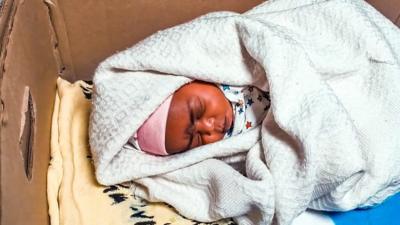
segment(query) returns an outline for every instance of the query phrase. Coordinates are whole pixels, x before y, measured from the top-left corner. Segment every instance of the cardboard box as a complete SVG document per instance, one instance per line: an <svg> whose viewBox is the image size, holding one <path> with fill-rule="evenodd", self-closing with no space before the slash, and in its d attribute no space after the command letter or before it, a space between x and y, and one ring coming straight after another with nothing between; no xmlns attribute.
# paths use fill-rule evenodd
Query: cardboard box
<svg viewBox="0 0 400 225"><path fill-rule="evenodd" d="M243 12L262 2L262 0L116 0L101 1L87 0L82 1L74 0L63 1L57 0L3 0L0 11L0 81L1 85L0 112L0 155L0 201L1 205L0 220L2 225L17 225L21 224L40 225L49 224L46 190L46 178L49 159L51 117L56 88L56 78L60 76L71 81L82 79L90 80L98 63L115 52L126 48L158 30L184 22L211 11L226 10ZM372 0L375 5L393 21L400 25L400 0Z"/></svg>

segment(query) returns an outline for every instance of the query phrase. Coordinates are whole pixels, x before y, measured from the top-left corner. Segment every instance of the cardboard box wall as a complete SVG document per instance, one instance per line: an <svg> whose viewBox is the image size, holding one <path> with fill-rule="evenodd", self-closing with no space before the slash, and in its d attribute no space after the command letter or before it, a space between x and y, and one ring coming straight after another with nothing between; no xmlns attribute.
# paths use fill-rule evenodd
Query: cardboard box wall
<svg viewBox="0 0 400 225"><path fill-rule="evenodd" d="M115 52L126 48L158 30L184 22L210 11L227 10L242 12L262 2L261 0L112 0L105 1L82 0L3 0L0 12L0 82L1 86L0 111L0 219L1 225L18 225L22 224L39 225L49 224L46 194L46 183L47 169L50 157L50 124L56 88L56 79L59 75L71 81L82 79L90 80L96 65L105 58ZM390 19L400 25L400 0L372 0L373 4Z"/></svg>

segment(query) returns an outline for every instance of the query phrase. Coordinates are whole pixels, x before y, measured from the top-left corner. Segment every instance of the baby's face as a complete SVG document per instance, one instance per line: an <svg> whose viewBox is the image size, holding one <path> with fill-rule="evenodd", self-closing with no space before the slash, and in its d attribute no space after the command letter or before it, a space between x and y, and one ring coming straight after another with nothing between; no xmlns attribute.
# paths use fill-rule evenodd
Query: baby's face
<svg viewBox="0 0 400 225"><path fill-rule="evenodd" d="M203 145L215 142L221 140L232 125L233 119L233 111L230 103L219 88L213 84L199 81L195 81L183 86L174 93L170 106L168 114L165 139L167 152L171 154L181 152Z"/></svg>

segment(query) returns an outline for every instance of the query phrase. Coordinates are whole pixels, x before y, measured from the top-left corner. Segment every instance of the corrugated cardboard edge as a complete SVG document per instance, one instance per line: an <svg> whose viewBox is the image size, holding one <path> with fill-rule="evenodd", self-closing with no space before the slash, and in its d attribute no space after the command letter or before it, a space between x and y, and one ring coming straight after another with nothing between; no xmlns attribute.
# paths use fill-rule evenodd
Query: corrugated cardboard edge
<svg viewBox="0 0 400 225"><path fill-rule="evenodd" d="M59 75L64 78L71 81L76 80L73 64L70 51L70 42L69 40L63 13L59 6L58 0L43 0L48 9L49 15L49 19L51 23L52 35L52 40L54 48L54 55L56 62L57 60Z"/></svg>
<svg viewBox="0 0 400 225"><path fill-rule="evenodd" d="M17 6L17 5L16 1L12 0L4 0L2 7L0 10L0 45L0 51L0 87L4 71L4 63L7 52L7 45L9 41L9 36L13 27L14 16L16 12Z"/></svg>
<svg viewBox="0 0 400 225"><path fill-rule="evenodd" d="M13 25L14 17L16 10L16 4L14 0L3 0L0 10L0 141L1 139L1 132L2 126L6 121L4 113L4 103L2 97L1 99L2 89L1 88L2 84L4 69L5 58L7 53L7 46L9 39L9 35L11 32ZM1 163L0 165L0 203L2 203L2 193L1 195L2 190L1 188L3 180L1 176L2 173L1 168ZM2 217L3 212L0 208L0 221ZM0 154L1 152L1 146L0 144Z"/></svg>

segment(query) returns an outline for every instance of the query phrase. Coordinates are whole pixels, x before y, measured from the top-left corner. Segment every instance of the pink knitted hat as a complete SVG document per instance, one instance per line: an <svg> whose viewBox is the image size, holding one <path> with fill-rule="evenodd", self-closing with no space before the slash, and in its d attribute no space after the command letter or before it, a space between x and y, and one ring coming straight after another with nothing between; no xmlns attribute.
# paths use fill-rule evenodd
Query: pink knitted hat
<svg viewBox="0 0 400 225"><path fill-rule="evenodd" d="M156 155L168 155L165 146L165 136L168 113L173 94L172 96L171 94L150 116L137 131L137 139L140 149L148 153Z"/></svg>

